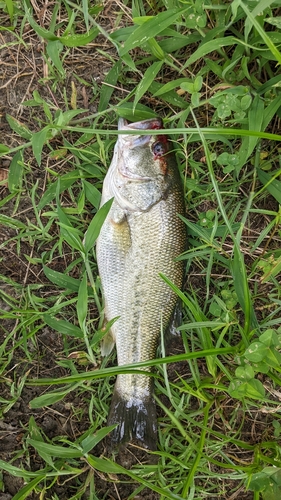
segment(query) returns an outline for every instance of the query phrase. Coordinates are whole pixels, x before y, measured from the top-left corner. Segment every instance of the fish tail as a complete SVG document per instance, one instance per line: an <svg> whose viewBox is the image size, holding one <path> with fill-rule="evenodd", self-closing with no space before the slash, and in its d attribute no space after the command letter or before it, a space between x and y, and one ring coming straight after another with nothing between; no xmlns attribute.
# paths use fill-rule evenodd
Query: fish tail
<svg viewBox="0 0 281 500"><path fill-rule="evenodd" d="M153 450L157 450L157 429L156 406L153 396L145 397L147 398L141 400L133 397L126 401L115 388L112 400L107 425L120 424L110 433L111 447L114 448L118 448L118 446L135 440L140 443L146 448Z"/></svg>

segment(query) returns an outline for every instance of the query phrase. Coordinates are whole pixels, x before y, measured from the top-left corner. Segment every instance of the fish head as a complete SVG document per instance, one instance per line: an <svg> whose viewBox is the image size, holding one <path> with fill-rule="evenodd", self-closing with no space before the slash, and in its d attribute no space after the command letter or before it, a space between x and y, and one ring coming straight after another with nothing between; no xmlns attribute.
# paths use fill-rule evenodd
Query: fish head
<svg viewBox="0 0 281 500"><path fill-rule="evenodd" d="M161 134L157 135L147 134L141 135L139 131L159 130L163 128L163 121L159 118L155 118L129 124L127 121L122 118L119 121L118 129L125 132L119 135L114 150L113 159L104 183L104 189L110 196L114 197L116 203L124 214L147 211L160 200L165 198L172 181L174 167L172 157L169 151L170 147L168 137Z"/></svg>
<svg viewBox="0 0 281 500"><path fill-rule="evenodd" d="M118 160L118 170L121 175L132 179L147 180L151 180L160 176L165 176L167 172L167 161L166 157L169 152L169 143L167 135L140 135L137 131L150 130L157 130L163 128L163 124L162 119L158 118L149 119L129 124L124 118L119 118L118 129L131 132L127 134L120 134L116 145Z"/></svg>

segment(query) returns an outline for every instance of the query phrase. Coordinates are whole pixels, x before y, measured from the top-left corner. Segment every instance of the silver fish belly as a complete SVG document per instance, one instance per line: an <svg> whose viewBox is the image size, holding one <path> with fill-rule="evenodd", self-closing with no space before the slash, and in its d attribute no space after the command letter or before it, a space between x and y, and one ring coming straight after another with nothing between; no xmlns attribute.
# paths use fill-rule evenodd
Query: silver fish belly
<svg viewBox="0 0 281 500"><path fill-rule="evenodd" d="M118 318L113 324L102 345L102 354L108 354L116 342L118 366L154 359L159 341L161 328L166 329L173 313L177 300L177 296L158 274L163 273L172 280L175 285L181 288L183 280L183 262L174 259L185 250L186 240L186 229L178 214L184 214L184 205L182 185L175 158L171 151L167 136L138 135L138 130L155 129L163 128L162 120L157 118L130 124L121 119L118 127L125 130L135 130L135 135L120 135L115 146L113 159L104 181L101 205L114 196L110 211L102 227L97 242L97 261L102 284L105 304L105 317L107 321ZM156 410L153 395L152 377L141 374L121 374L117 376L108 420L108 424L119 424L111 434L113 446L135 439L150 449L156 449L157 437ZM144 367L144 371L151 372L151 367Z"/></svg>

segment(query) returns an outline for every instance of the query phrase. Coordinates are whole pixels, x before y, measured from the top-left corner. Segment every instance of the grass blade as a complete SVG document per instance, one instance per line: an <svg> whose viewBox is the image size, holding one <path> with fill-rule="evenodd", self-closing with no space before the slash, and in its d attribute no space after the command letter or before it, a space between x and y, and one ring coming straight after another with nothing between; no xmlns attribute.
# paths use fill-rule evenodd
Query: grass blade
<svg viewBox="0 0 281 500"><path fill-rule="evenodd" d="M33 492L37 484L44 480L45 476L44 474L41 475L35 478L29 482L17 493L13 496L13 500L23 500L29 496L29 494Z"/></svg>
<svg viewBox="0 0 281 500"><path fill-rule="evenodd" d="M56 379L51 378L35 379L28 379L28 385L36 386L45 385L51 385L73 383L85 380L92 380L116 375L120 373L127 373L144 374L153 377L158 377L155 373L139 370L149 366L156 366L164 364L176 363L182 361L184 361L212 356L222 356L230 353L234 354L236 351L236 347L228 347L226 348L215 348L206 350L196 351L185 354L175 355L143 362L135 363L131 365L123 365L118 367L114 367L76 374L67 377L63 377Z"/></svg>
<svg viewBox="0 0 281 500"><path fill-rule="evenodd" d="M121 69L122 65L122 61L120 58L112 67L106 76L103 84L101 90L99 102L98 112L100 112L104 111L107 107L110 100L111 96L114 91L114 86L116 85Z"/></svg>
<svg viewBox="0 0 281 500"><path fill-rule="evenodd" d="M276 179L276 177L280 175L280 170L274 173L270 174L260 169L257 170L258 177L261 182L264 186L265 189L277 200L280 205L281 203L281 182Z"/></svg>
<svg viewBox="0 0 281 500"><path fill-rule="evenodd" d="M216 39L206 42L203 41L199 48L189 57L183 66L181 70L182 71L198 60L204 57L209 53L227 46L236 45L240 41L234 37L230 36L231 37L220 38Z"/></svg>
<svg viewBox="0 0 281 500"><path fill-rule="evenodd" d="M255 28L260 35L265 44L266 44L277 61L281 64L281 55L277 48L263 29L262 27L250 11L243 1L242 2L241 0L240 5L246 14L247 15L247 19L246 23L251 23Z"/></svg>
<svg viewBox="0 0 281 500"><path fill-rule="evenodd" d="M50 129L48 125L41 130L33 134L31 141L32 145L33 153L39 166L41 165L41 159L43 147L45 145L48 135L49 137Z"/></svg>
<svg viewBox="0 0 281 500"><path fill-rule="evenodd" d="M43 317L45 323L58 332L63 334L72 336L80 338L83 338L83 334L80 328L65 320L59 320L47 314L44 314Z"/></svg>
<svg viewBox="0 0 281 500"><path fill-rule="evenodd" d="M85 326L85 321L87 316L88 304L87 282L87 275L85 271L79 287L77 305L77 315L80 327L82 332Z"/></svg>
<svg viewBox="0 0 281 500"><path fill-rule="evenodd" d="M25 139L30 140L32 137L32 133L27 126L12 116L8 114L6 114L6 119L10 126L12 130L16 132L19 136Z"/></svg>
<svg viewBox="0 0 281 500"><path fill-rule="evenodd" d="M85 235L84 244L85 252L88 253L92 248L100 232L102 225L105 220L113 202L113 198L109 200L102 206L94 217L89 226Z"/></svg>
<svg viewBox="0 0 281 500"><path fill-rule="evenodd" d="M162 495L167 499L172 500L182 500L182 497L172 493L168 489L164 489L159 487L155 485L150 481L148 481L139 476L135 474L131 471L124 468L118 464L111 461L107 459L95 457L91 455L87 456L87 461L93 469L97 470L104 473L113 474L124 474L128 476L135 481Z"/></svg>
<svg viewBox="0 0 281 500"><path fill-rule="evenodd" d="M138 46L141 47L146 42L160 33L171 24L177 21L180 16L187 9L170 9L170 10L162 12L153 17L149 17L141 26L137 27L134 31L128 38L125 42L123 48L119 49L120 58L121 57L131 50Z"/></svg>
<svg viewBox="0 0 281 500"><path fill-rule="evenodd" d="M75 292L78 292L80 284L80 280L71 277L67 275L54 270L47 267L47 266L43 265L43 269L46 276L49 280L60 288L68 289Z"/></svg>
<svg viewBox="0 0 281 500"><path fill-rule="evenodd" d="M20 187L22 183L23 174L24 170L23 163L23 155L22 151L18 151L14 156L10 165L8 179L8 187L11 193Z"/></svg>
<svg viewBox="0 0 281 500"><path fill-rule="evenodd" d="M135 111L136 104L138 103L141 98L149 88L159 72L162 66L164 61L158 61L154 63L146 70L142 79L136 89L135 97L134 101L133 112Z"/></svg>

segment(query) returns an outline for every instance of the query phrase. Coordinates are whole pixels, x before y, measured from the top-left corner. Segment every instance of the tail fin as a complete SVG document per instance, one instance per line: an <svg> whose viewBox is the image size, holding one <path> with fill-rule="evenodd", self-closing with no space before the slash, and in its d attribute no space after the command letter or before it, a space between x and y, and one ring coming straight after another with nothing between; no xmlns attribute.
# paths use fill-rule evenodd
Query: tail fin
<svg viewBox="0 0 281 500"><path fill-rule="evenodd" d="M108 420L108 425L119 424L110 434L111 444L114 449L121 444L125 444L135 439L145 447L151 450L157 450L157 430L156 409L155 402L152 396L147 397L143 400L133 398L129 400L124 400L115 388L112 400Z"/></svg>

